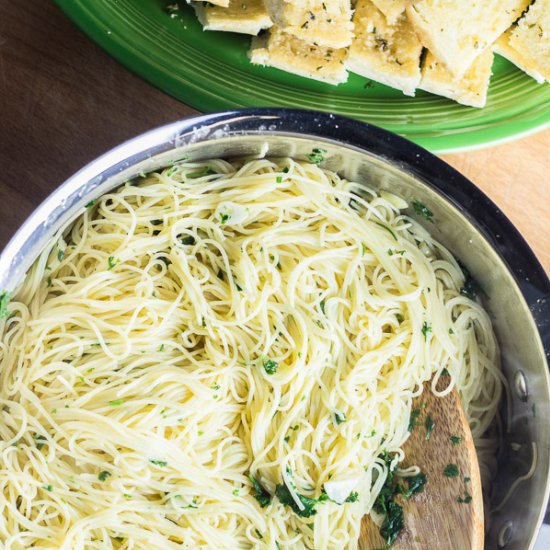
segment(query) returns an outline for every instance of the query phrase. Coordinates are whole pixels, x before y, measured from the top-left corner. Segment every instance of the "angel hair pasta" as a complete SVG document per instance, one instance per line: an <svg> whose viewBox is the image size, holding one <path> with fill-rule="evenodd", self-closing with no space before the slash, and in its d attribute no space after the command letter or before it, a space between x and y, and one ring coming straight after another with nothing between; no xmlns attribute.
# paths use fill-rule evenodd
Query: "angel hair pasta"
<svg viewBox="0 0 550 550"><path fill-rule="evenodd" d="M425 381L449 374L447 391L458 388L480 451L490 447L482 437L493 420L502 385L495 340L488 316L477 302L461 292L465 277L455 258L404 212L404 200L346 180L311 163L264 159L231 163L221 160L178 164L130 182L92 202L50 242L2 312L0 323L0 537L5 548L123 549L180 548L355 548L363 515L370 512L389 470L403 459L402 447L409 435L410 405Z"/></svg>

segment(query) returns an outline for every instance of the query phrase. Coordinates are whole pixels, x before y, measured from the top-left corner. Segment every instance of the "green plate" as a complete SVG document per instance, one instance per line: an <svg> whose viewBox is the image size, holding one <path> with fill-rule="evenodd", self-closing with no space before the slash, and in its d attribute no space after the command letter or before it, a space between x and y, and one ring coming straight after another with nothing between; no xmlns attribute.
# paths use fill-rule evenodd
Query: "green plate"
<svg viewBox="0 0 550 550"><path fill-rule="evenodd" d="M439 153L477 148L525 135L550 124L550 84L540 85L502 58L496 56L487 106L482 109L465 107L443 98L419 91L416 98L405 97L400 92L352 74L347 83L336 87L293 75L274 69L250 65L247 56L250 36L219 32L204 32L195 17L193 9L182 2L178 17L170 17L165 8L167 2L160 0L55 0L61 9L96 42L122 63L153 84L189 105L204 111L213 111L247 107L273 106L315 109L348 116L377 125L402 135L431 150Z"/></svg>

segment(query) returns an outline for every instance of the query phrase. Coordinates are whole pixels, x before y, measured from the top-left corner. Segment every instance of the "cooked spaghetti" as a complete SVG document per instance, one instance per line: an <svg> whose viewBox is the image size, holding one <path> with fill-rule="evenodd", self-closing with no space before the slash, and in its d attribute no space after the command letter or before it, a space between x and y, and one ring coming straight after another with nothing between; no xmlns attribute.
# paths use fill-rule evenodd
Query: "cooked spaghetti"
<svg viewBox="0 0 550 550"><path fill-rule="evenodd" d="M490 446L481 439L494 418L502 386L496 343L488 316L478 302L460 292L466 278L454 257L403 210L408 205L399 197L347 181L313 163L265 159L231 164L222 160L179 164L134 180L90 203L71 224L58 233L33 266L5 309L0 331L0 536L5 548L237 548L355 548L363 514L370 512L388 473L387 455L393 467L402 460L413 400L427 380L448 377L448 390L458 388L481 454Z"/></svg>

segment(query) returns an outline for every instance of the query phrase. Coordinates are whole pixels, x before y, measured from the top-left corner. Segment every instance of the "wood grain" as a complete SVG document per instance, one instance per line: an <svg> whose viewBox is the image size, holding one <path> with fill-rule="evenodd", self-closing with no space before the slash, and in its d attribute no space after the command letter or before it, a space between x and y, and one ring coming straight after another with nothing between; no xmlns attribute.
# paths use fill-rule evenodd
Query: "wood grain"
<svg viewBox="0 0 550 550"><path fill-rule="evenodd" d="M152 87L125 69L90 41L48 0L0 0L0 217L0 249L35 207L65 179L85 164L118 143L145 130L192 114L196 111ZM546 269L550 273L550 253L549 224L550 198L548 172L550 168L550 129L533 136L507 145L456 155L449 155L444 158L467 175L499 205L525 236Z"/></svg>
<svg viewBox="0 0 550 550"><path fill-rule="evenodd" d="M391 548L395 550L484 550L484 525L482 493L479 467L471 432L456 389L443 398L435 397L430 388L430 383L426 383L422 395L414 401L413 407L421 411L417 424L403 448L406 457L401 467L416 465L426 474L428 481L423 491L407 500L400 496L396 497L396 502L403 506L405 527ZM379 530L370 517L366 516L363 521L359 546L360 550L383 549L385 541L379 534ZM430 436L426 439L425 419L429 416L435 423ZM458 476L444 475L445 468L450 465L457 466ZM454 445L450 437L458 437L460 442ZM441 389L446 386L446 379L441 379Z"/></svg>

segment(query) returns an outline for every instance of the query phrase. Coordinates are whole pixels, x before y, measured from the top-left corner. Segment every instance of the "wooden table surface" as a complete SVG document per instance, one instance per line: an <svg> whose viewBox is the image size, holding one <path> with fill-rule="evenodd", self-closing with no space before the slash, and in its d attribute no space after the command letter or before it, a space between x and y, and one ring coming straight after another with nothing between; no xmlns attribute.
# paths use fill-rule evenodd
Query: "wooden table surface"
<svg viewBox="0 0 550 550"><path fill-rule="evenodd" d="M0 217L0 250L34 208L60 183L82 166L116 144L145 130L197 112L147 84L121 66L90 41L48 0L0 0ZM546 270L550 273L550 129L509 144L461 154L446 155L445 159L476 183L506 213L528 241Z"/></svg>

